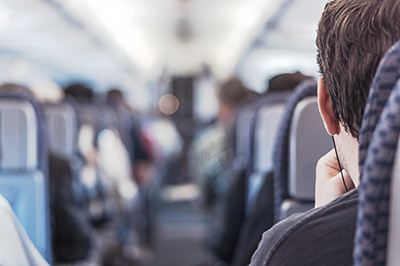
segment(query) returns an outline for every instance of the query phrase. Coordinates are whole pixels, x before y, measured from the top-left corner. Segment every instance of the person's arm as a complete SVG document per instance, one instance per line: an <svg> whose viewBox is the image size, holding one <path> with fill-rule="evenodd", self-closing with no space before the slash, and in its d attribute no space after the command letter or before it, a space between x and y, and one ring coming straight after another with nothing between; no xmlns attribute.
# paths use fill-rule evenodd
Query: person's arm
<svg viewBox="0 0 400 266"><path fill-rule="evenodd" d="M315 198L315 207L319 207L324 205L328 203L342 195L346 193L341 174L339 168L335 152L333 149L319 159L316 168L316 175ZM347 188L349 191L355 188L354 184L352 180L343 168L343 175Z"/></svg>

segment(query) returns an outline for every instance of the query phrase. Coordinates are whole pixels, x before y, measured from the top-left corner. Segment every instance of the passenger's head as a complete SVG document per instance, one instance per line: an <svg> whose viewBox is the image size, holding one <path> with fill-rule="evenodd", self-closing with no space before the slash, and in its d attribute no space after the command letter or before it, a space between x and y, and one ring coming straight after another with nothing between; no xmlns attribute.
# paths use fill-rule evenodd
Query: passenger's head
<svg viewBox="0 0 400 266"><path fill-rule="evenodd" d="M241 102L247 98L249 93L240 80L236 78L231 78L221 86L219 88L217 91L217 96L219 103L219 110L218 119L223 122L228 122L231 118L233 114L234 110Z"/></svg>
<svg viewBox="0 0 400 266"><path fill-rule="evenodd" d="M318 52L317 59L322 77L320 84L326 86L331 101L335 117L352 137L358 139L363 115L370 86L379 63L385 53L400 37L400 1L396 0L336 0L327 3L319 24L316 43Z"/></svg>
<svg viewBox="0 0 400 266"><path fill-rule="evenodd" d="M270 79L268 83L268 89L267 93L274 92L281 92L294 90L301 82L307 79L310 79L311 77L303 75L303 74L299 72L294 72L296 73L286 73L277 75Z"/></svg>
<svg viewBox="0 0 400 266"><path fill-rule="evenodd" d="M72 84L67 87L66 87L64 91L66 96L70 96L80 101L92 101L94 96L93 94L93 90L91 89L87 86L83 84L77 83L73 84Z"/></svg>
<svg viewBox="0 0 400 266"><path fill-rule="evenodd" d="M358 157L358 140L365 107L370 87L380 61L386 52L400 37L400 0L335 0L327 3L319 24L316 43L318 52L317 57L321 75L318 86L318 104L327 132L334 137L342 166L350 176L357 187L359 180Z"/></svg>
<svg viewBox="0 0 400 266"><path fill-rule="evenodd" d="M124 102L124 96L121 90L114 88L112 89L110 89L107 93L107 99L106 99L108 103L117 104L125 103Z"/></svg>
<svg viewBox="0 0 400 266"><path fill-rule="evenodd" d="M19 84L11 83L5 83L1 85L0 86L0 92L3 94L16 94L24 96L29 99L33 101L37 101L37 100L32 92L29 88Z"/></svg>

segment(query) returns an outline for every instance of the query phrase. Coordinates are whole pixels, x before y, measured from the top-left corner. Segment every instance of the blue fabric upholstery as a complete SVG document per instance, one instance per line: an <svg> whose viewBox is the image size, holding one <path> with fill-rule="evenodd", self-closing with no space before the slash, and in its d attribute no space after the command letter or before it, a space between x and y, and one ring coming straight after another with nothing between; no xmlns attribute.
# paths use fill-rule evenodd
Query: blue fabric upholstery
<svg viewBox="0 0 400 266"><path fill-rule="evenodd" d="M359 140L359 155L360 177L362 178L363 167L365 158L371 138L383 109L396 81L400 78L400 40L385 54L378 68L371 86L363 118L362 127L361 125Z"/></svg>
<svg viewBox="0 0 400 266"><path fill-rule="evenodd" d="M278 103L282 103L286 101L290 95L292 91L286 92L287 91L283 92L276 92L270 93L263 97L261 99L254 103L255 112L255 116L252 119L251 128L250 151L250 158L248 168L248 176L254 171L255 155L255 145L256 145L255 141L256 121L258 120L259 112L261 108L267 105L270 105Z"/></svg>
<svg viewBox="0 0 400 266"><path fill-rule="evenodd" d="M0 97L4 98L17 99L22 99L28 101L34 108L37 115L36 117L38 126L38 159L39 157L38 164L39 162L38 168L45 173L46 178L48 175L48 151L47 134L47 130L46 123L44 117L43 111L38 103L33 96L28 92L18 87L16 87L11 90L7 89L8 90L0 90Z"/></svg>
<svg viewBox="0 0 400 266"><path fill-rule="evenodd" d="M385 265L386 259L386 253L388 221L390 181L393 163L400 127L400 95L399 83L396 84L400 77L400 42L398 42L386 53L379 66L371 87L363 119L359 140L359 159L360 173L359 200L357 227L355 238L354 257L354 265Z"/></svg>
<svg viewBox="0 0 400 266"><path fill-rule="evenodd" d="M278 133L275 141L273 158L274 164L274 218L275 222L279 221L280 213L280 205L282 201L288 197L287 181L288 175L288 160L289 138L289 134L293 113L298 102L307 97L317 95L317 83L313 80L306 80L299 85L288 99L285 108L285 110L281 118L277 131Z"/></svg>
<svg viewBox="0 0 400 266"><path fill-rule="evenodd" d="M400 79L392 92L384 109L373 134L365 160L362 180L359 190L359 208L355 244L354 257L355 265L385 265L386 261L386 254L388 223L389 204L391 175L400 131Z"/></svg>
<svg viewBox="0 0 400 266"><path fill-rule="evenodd" d="M48 175L48 154L47 131L44 115L40 106L31 93L27 90L18 86L13 86L11 85L0 90L0 97L3 99L20 99L29 102L35 110L38 134L37 145L38 164L36 170L40 172L44 180L44 189L38 197L43 197L43 192L45 200L44 206L38 206L38 213L41 213L44 208L44 217L40 217L40 221L44 220L45 226L44 232L46 244L44 250L39 250L47 260L51 262L52 255L51 254L51 240L49 204ZM35 228L31 233L28 229L27 234L36 234L39 229ZM21 176L25 176L25 173L21 173ZM18 216L18 211L14 210ZM22 212L21 215L25 215ZM32 220L35 217L31 217Z"/></svg>

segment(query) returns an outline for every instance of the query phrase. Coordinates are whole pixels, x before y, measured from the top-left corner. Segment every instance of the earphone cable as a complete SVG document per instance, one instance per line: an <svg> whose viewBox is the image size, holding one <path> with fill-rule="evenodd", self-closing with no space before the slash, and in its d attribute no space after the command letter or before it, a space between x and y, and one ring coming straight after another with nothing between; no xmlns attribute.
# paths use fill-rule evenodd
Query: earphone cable
<svg viewBox="0 0 400 266"><path fill-rule="evenodd" d="M332 135L332 139L335 152L337 161L338 163L339 168L341 175L342 180L345 188L346 192L348 192L348 189L346 184L345 181L343 174L343 170L340 163L338 155L336 146L335 141L333 136Z"/></svg>

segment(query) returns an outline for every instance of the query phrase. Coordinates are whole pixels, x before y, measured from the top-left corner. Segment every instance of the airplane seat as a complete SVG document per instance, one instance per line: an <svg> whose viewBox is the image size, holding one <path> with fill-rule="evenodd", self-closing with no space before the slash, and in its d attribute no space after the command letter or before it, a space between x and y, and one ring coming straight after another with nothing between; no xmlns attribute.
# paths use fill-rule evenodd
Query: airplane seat
<svg viewBox="0 0 400 266"><path fill-rule="evenodd" d="M63 156L67 158L70 158L76 155L77 147L77 140L79 127L79 123L76 110L70 103L66 102L62 102L60 103L47 103L43 104L43 107L49 131L49 147L51 151L55 153Z"/></svg>
<svg viewBox="0 0 400 266"><path fill-rule="evenodd" d="M302 99L298 104L294 112L290 130L289 155L288 191L289 199L283 200L281 208L281 220L286 218L295 213L304 212L314 207L315 193L315 170L316 164L320 157L329 151L332 147L332 141L330 137L326 132L321 118L318 109L317 97L313 96Z"/></svg>
<svg viewBox="0 0 400 266"><path fill-rule="evenodd" d="M400 131L400 80L399 80L390 96L373 133L368 150L364 159L363 172L359 189L359 207L355 243L354 260L356 265L398 265L399 251L399 222L398 200L399 192L394 189L398 186L399 180L399 154L397 149L399 141Z"/></svg>
<svg viewBox="0 0 400 266"><path fill-rule="evenodd" d="M284 111L279 122L277 130L279 133L274 141L274 146L273 163L274 167L273 171L274 181L274 218L275 222L279 222L284 217L290 213L290 208L286 208L287 204L284 204L285 209L282 209L282 202L286 199L289 205L295 207L289 200L291 197L289 189L290 181L289 164L290 166L290 153L296 151L290 150L291 146L291 129L297 106L302 100L311 96L317 96L317 83L313 80L306 80L299 85L287 100ZM315 170L315 165L310 168ZM307 206L312 208L312 203ZM322 121L318 118L320 122L322 127ZM297 109L299 111L304 108ZM296 164L291 165L296 167ZM311 174L314 178L314 173ZM314 163L316 165L316 159ZM295 116L299 118L300 116Z"/></svg>
<svg viewBox="0 0 400 266"><path fill-rule="evenodd" d="M250 157L247 172L247 192L246 213L248 214L254 211L255 201L261 188L263 185L268 172L272 170L272 149L279 120L284 108L284 104L291 92L279 92L275 93L271 93L265 96L257 102L255 107L256 111L251 125L250 144Z"/></svg>
<svg viewBox="0 0 400 266"><path fill-rule="evenodd" d="M363 118L359 139L359 154L360 184L358 188L359 199L356 231L354 243L354 265L398 265L398 222L394 224L398 215L396 207L398 194L395 189L398 181L398 155L395 150L398 145L399 132L400 80L400 42L397 42L385 55L381 61L371 86Z"/></svg>
<svg viewBox="0 0 400 266"><path fill-rule="evenodd" d="M230 171L231 178L228 181L228 188L226 196L224 199L225 205L224 213L221 219L222 228L218 228L216 237L209 242L211 247L220 259L229 263L232 259L233 253L239 236L240 228L245 217L246 191L246 172L249 161L250 155L251 122L255 114L254 105L253 107L254 102L250 102L238 107L236 114L234 124L232 129L233 133L233 149L234 157Z"/></svg>
<svg viewBox="0 0 400 266"><path fill-rule="evenodd" d="M238 233L238 240L234 250L232 261L231 265L245 265L249 263L252 255L256 249L263 233L273 225L273 175L271 174L272 164L272 150L274 137L280 116L283 112L284 104L291 92L279 92L268 94L253 104L255 111L251 124L250 145L250 161L248 165L242 193L244 194L245 214Z"/></svg>
<svg viewBox="0 0 400 266"><path fill-rule="evenodd" d="M87 197L81 174L84 163L84 159L80 153L78 145L78 138L80 123L78 116L77 106L73 99L69 99L58 103L46 103L42 104L48 128L49 136L49 150L53 153L67 159L70 163L72 177L71 182L71 189L73 196L77 203L84 207L87 203Z"/></svg>
<svg viewBox="0 0 400 266"><path fill-rule="evenodd" d="M398 226L400 223L400 167L400 155L398 151L400 151L400 141L398 141L397 146L395 159L391 177L392 178L391 183L390 199L389 208L389 218L387 246L387 253L386 257L388 266L393 266L397 265L400 260L400 247L398 244L400 241L400 227Z"/></svg>
<svg viewBox="0 0 400 266"><path fill-rule="evenodd" d="M40 252L47 260L51 262L51 239L49 207L48 168L48 154L45 122L40 107L31 95L24 91L19 91L18 86L14 89L7 89L0 91L0 125L1 129L0 136L1 145L0 192L9 202L24 228L32 241Z"/></svg>
<svg viewBox="0 0 400 266"><path fill-rule="evenodd" d="M255 112L253 105L250 103L240 108L238 112L236 124L236 155L233 164L236 169L245 170L250 160L250 147L251 131L251 127L252 117L254 116Z"/></svg>

